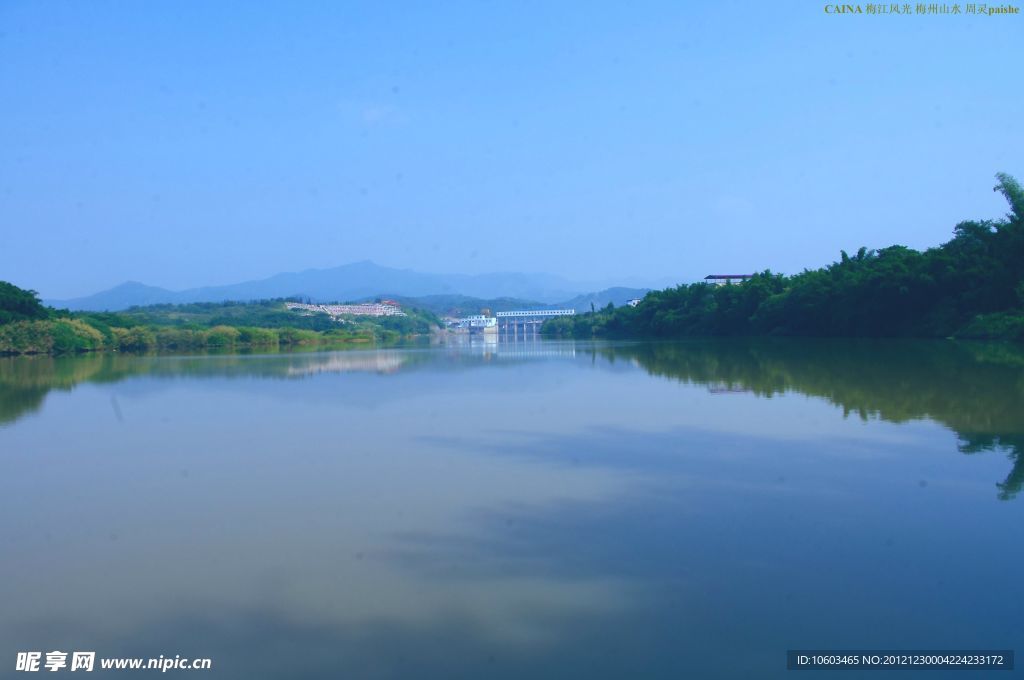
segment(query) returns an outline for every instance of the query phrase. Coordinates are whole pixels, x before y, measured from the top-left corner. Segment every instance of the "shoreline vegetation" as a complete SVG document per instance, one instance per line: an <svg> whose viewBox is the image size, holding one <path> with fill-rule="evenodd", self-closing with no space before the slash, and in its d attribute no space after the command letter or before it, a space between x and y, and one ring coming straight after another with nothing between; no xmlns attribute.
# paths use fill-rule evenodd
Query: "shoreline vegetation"
<svg viewBox="0 0 1024 680"><path fill-rule="evenodd" d="M135 308L118 313L98 312L71 312L43 306L35 291L25 290L6 282L0 282L0 355L58 355L94 352L162 352L177 353L207 350L235 351L300 347L389 343L430 333L438 322L432 313L416 309L407 310L407 316L378 318L350 317L336 320L325 314L305 314L287 311L284 300L166 305Z"/></svg>
<svg viewBox="0 0 1024 680"><path fill-rule="evenodd" d="M636 307L611 307L547 321L541 330L546 336L579 338L646 339L727 336L876 337L949 338L1024 341L1024 190L1013 177L1000 172L995 190L1005 197L1012 210L1004 219L960 222L949 242L922 252L898 245L878 250L860 249L854 256L841 251L841 259L825 267L786 277L766 270L741 283L729 285L698 283L648 293Z"/></svg>

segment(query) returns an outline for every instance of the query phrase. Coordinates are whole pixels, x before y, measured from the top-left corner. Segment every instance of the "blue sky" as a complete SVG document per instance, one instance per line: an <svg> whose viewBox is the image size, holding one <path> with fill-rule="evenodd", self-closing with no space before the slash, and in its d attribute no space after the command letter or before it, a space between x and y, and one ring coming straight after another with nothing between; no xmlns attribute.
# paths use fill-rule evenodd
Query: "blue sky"
<svg viewBox="0 0 1024 680"><path fill-rule="evenodd" d="M1021 16L829 16L817 2L468 3L70 2L0 0L0 277L56 298L87 294L130 279L176 289L369 259L385 265L437 272L546 271L579 280L665 283L699 278L709 272L771 269L791 273L835 260L839 251L898 243L921 248L945 241L958 220L1002 216L1006 206L992 188L997 170L1024 177L1024 95L1019 83L1024 29Z"/></svg>

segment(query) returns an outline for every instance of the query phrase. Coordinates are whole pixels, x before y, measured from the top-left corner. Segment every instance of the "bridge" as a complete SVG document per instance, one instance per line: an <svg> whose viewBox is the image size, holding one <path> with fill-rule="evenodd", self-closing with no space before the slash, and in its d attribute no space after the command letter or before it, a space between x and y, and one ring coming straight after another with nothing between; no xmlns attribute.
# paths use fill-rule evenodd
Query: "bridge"
<svg viewBox="0 0 1024 680"><path fill-rule="evenodd" d="M514 338L525 337L529 334L536 336L543 322L552 318L575 315L575 309L550 309L548 310L523 310L498 312L494 315L497 319L499 334L507 335Z"/></svg>

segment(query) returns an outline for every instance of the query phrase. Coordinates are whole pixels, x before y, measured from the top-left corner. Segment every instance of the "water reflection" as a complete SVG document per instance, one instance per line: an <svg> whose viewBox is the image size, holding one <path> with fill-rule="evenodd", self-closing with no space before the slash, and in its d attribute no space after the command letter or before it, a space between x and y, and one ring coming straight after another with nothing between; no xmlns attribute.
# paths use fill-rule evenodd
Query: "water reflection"
<svg viewBox="0 0 1024 680"><path fill-rule="evenodd" d="M790 391L824 399L863 419L874 417L897 423L931 418L956 432L960 439L960 451L968 454L999 449L1008 453L1014 467L999 487L1000 498L1009 499L1020 493L1024 478L1024 349L1013 345L902 341L758 341L744 341L642 344L594 349L610 360L630 358L651 374L708 386L713 393L749 391L765 398Z"/></svg>
<svg viewBox="0 0 1024 680"><path fill-rule="evenodd" d="M1019 524L1022 505L995 501L991 482L1006 473L1000 456L965 457L960 452L1003 447L1015 465L999 492L1008 498L1019 486L1022 370L1019 352L998 346L943 343L756 342L610 345L538 342L293 354L5 359L0 362L0 433L1 659L25 649L94 649L106 656L209 655L219 677L491 677L784 677L785 648L1011 647L1024 633L1017 607L1022 587L1004 572L1024 556L1018 542L1006 541Z"/></svg>
<svg viewBox="0 0 1024 680"><path fill-rule="evenodd" d="M1007 452L1013 467L999 487L999 498L1011 499L1024 487L1024 349L1012 345L905 341L817 341L779 340L604 344L540 341L504 343L458 338L439 350L363 350L265 355L203 355L180 357L116 355L0 358L0 426L39 409L50 390L69 390L81 382L109 383L142 376L168 378L300 378L322 373L367 372L385 374L428 368L447 370L488 366L495 360L510 362L551 359L603 361L599 366L611 368L625 360L644 369L647 373L707 387L710 394L724 395L747 392L767 398L790 391L824 399L863 419L876 418L897 423L931 418L956 432L960 440L959 451L968 454L995 450Z"/></svg>

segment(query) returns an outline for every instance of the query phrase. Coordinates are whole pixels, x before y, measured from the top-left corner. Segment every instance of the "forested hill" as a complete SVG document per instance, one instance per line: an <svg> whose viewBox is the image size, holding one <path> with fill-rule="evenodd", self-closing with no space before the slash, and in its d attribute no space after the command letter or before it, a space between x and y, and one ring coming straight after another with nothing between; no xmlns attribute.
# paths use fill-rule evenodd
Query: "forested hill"
<svg viewBox="0 0 1024 680"><path fill-rule="evenodd" d="M1015 179L1000 172L995 190L1004 194L1012 211L1002 220L964 221L954 228L954 237L943 245L921 252L899 245L872 251L862 247L854 256L842 251L840 261L789 277L766 271L741 284L720 286L698 283L649 293L637 307L606 308L596 313L553 320L544 325L545 332L554 335L625 337L665 337L741 335L973 337L1024 340L1024 191Z"/></svg>
<svg viewBox="0 0 1024 680"><path fill-rule="evenodd" d="M45 319L49 316L48 310L40 302L35 291L22 289L6 281L0 281L0 325L12 322Z"/></svg>

